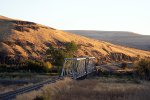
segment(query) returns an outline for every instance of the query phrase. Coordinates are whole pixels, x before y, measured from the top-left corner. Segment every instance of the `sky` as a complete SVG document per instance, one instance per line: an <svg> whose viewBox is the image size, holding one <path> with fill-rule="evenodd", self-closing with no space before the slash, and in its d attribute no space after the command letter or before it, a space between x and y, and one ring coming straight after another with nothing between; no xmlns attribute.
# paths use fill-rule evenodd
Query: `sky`
<svg viewBox="0 0 150 100"><path fill-rule="evenodd" d="M0 0L0 15L7 16L7 17L20 19L34 22L49 26L57 29L64 30L95 30L116 31L129 31L137 33L146 35L150 35L150 0Z"/></svg>

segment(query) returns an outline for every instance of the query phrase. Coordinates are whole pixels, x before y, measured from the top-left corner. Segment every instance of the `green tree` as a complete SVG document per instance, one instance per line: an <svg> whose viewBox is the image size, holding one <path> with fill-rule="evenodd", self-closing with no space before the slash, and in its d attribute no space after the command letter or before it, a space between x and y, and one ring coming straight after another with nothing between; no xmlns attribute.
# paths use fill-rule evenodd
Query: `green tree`
<svg viewBox="0 0 150 100"><path fill-rule="evenodd" d="M69 42L67 43L66 43L64 47L58 48L54 48L53 46L49 47L48 51L47 49L47 54L50 59L51 57L50 61L51 59L52 64L58 66L62 66L64 61L64 58L68 58L73 57L78 48L76 44L74 43L76 42Z"/></svg>
<svg viewBox="0 0 150 100"><path fill-rule="evenodd" d="M77 45L74 41L73 41L66 43L66 45L65 46L67 51L71 53L73 53L77 51L78 50L78 46Z"/></svg>

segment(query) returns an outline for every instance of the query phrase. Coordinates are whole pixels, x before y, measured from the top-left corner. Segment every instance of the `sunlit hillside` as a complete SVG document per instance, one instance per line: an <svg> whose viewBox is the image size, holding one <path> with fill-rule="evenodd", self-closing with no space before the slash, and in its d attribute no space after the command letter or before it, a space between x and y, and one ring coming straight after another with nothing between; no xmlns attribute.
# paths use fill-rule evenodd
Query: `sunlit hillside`
<svg viewBox="0 0 150 100"><path fill-rule="evenodd" d="M97 58L107 57L113 58L117 57L117 55L121 56L120 60L121 59L129 60L136 57L148 57L150 56L150 52L131 48L116 45L106 42L92 39L77 35L69 33L59 30L49 27L32 22L17 20L12 19L2 16L0 18L0 26L1 24L0 31L0 36L1 34L0 41L0 52L1 58L4 57L23 58L36 58L40 59L45 55L45 51L50 47L48 46L57 46L55 47L63 46L65 42L75 41L80 47L77 53L76 52L76 56L94 56Z"/></svg>

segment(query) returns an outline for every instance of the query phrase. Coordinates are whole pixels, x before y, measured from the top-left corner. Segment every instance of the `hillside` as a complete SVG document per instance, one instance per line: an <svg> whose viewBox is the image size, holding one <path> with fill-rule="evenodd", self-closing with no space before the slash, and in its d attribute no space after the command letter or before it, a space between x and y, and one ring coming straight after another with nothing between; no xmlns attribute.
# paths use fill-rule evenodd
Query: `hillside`
<svg viewBox="0 0 150 100"><path fill-rule="evenodd" d="M76 34L84 36L91 38L97 39L113 43L114 44L125 46L139 49L144 50L150 51L150 36L146 35L142 35L131 32L115 31L99 31L83 30L65 30L66 32L70 32Z"/></svg>
<svg viewBox="0 0 150 100"><path fill-rule="evenodd" d="M104 58L109 61L116 60L132 60L139 56L142 57L150 57L150 52L140 50L136 49L119 46L106 42L92 39L77 35L58 30L53 28L31 22L26 21L16 20L1 16L0 19L0 58L1 62L5 61L9 59L43 59L45 55L46 50L51 46L63 46L65 42L75 41L80 47L78 51L76 56L86 56L86 55L90 56L94 56L98 58Z"/></svg>

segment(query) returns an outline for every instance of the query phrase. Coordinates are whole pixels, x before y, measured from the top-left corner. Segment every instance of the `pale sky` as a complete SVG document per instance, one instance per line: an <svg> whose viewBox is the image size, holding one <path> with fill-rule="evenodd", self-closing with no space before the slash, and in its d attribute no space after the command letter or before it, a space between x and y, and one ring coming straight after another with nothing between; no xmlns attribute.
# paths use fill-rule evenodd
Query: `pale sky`
<svg viewBox="0 0 150 100"><path fill-rule="evenodd" d="M116 31L130 31L135 32L141 34L150 35L150 0L0 0L0 15L6 16L8 17L21 19L35 22L59 29L64 30L72 30L70 29L77 30L95 30Z"/></svg>

